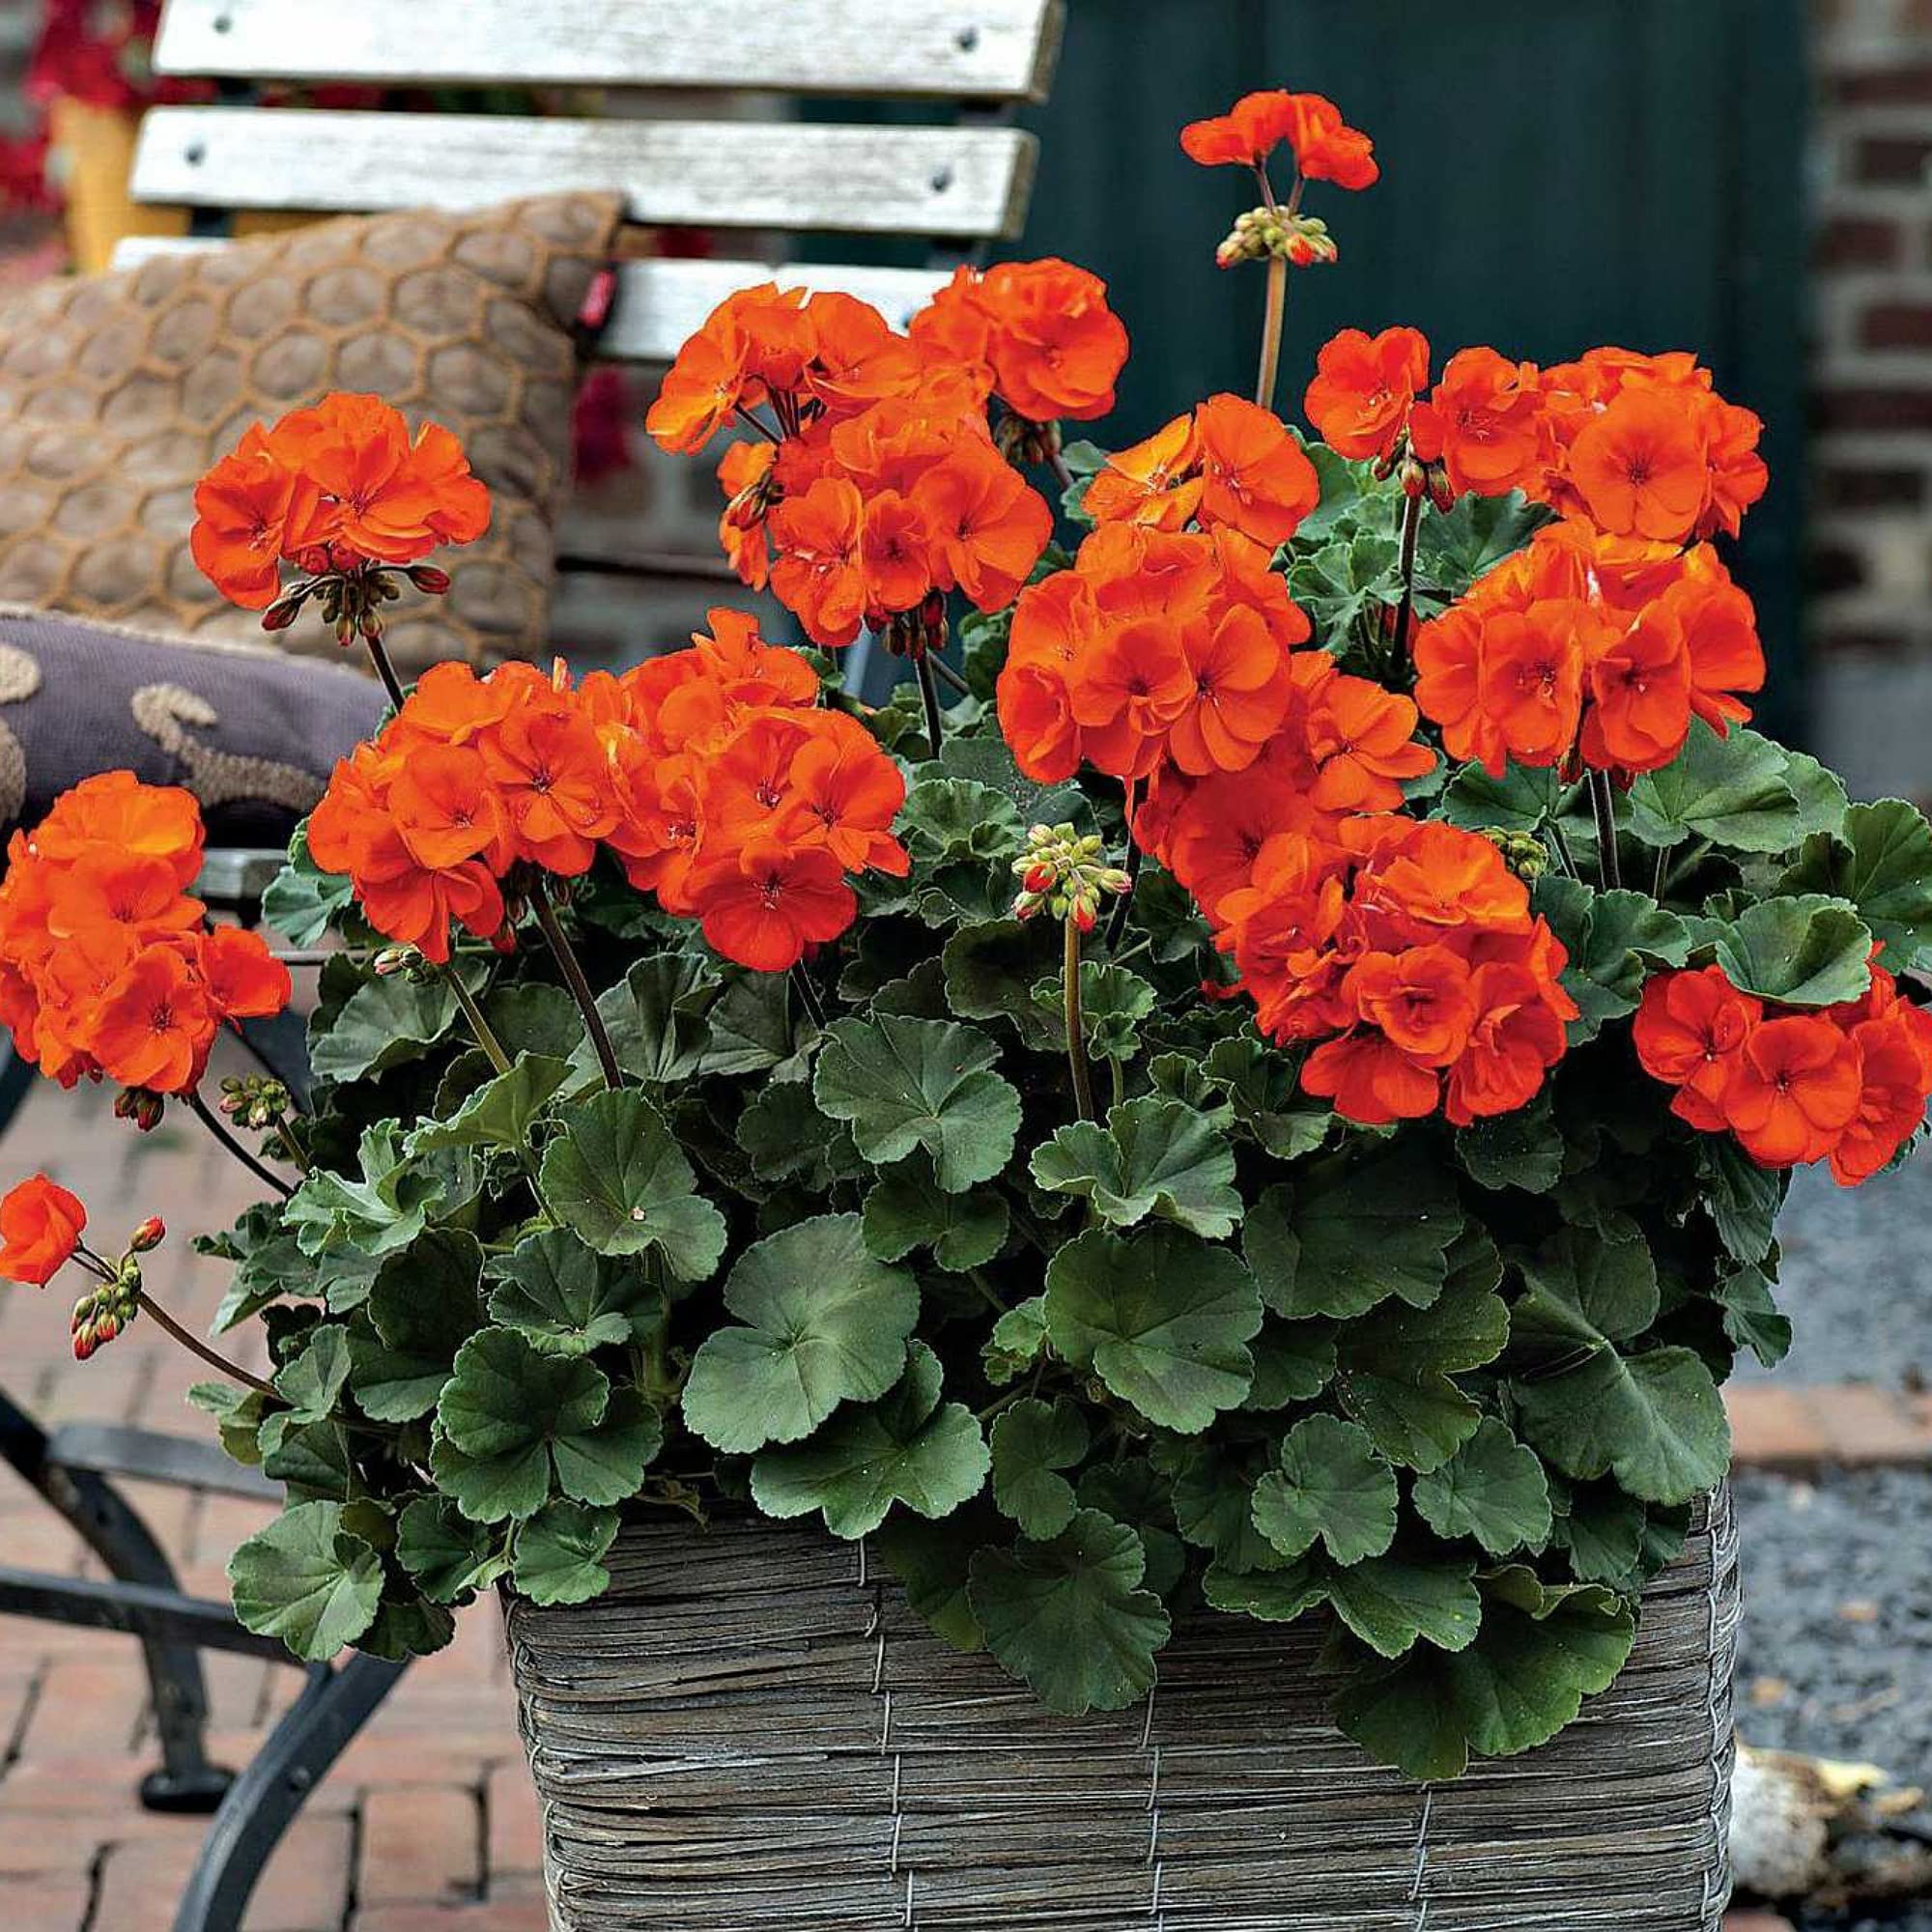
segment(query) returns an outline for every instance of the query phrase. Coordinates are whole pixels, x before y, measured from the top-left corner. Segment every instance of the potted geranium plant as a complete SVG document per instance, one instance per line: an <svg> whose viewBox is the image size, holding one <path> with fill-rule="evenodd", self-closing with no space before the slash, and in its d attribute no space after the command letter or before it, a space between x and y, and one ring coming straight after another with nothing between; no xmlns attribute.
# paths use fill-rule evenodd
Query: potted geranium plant
<svg viewBox="0 0 1932 1932"><path fill-rule="evenodd" d="M1264 94L1182 136L1196 160L1251 166L1264 195L1221 255L1266 262L1270 298L1256 399L1219 396L1111 457L1058 429L1106 412L1127 342L1095 279L1059 261L962 272L902 335L855 300L761 287L728 299L679 355L649 420L672 449L750 426L724 455L725 550L797 616L812 647L775 646L741 613L619 676L441 665L405 694L382 655L383 608L485 514L452 440L341 396L251 436L203 485L196 557L274 629L313 603L388 676L398 706L299 834L267 912L298 944L336 934L312 1014L313 1107L257 1080L226 1095L274 1193L204 1248L235 1264L225 1321L266 1323L274 1373L202 1390L231 1450L287 1485L286 1512L234 1556L237 1610L305 1657L434 1650L478 1591L503 1591L541 1792L558 1925L1297 1923L1578 1924L1715 1925L1720 1904L1732 1577L1721 1382L1739 1347L1779 1355L1775 1220L1791 1166L1821 1159L1852 1185L1900 1154L1932 1094L1932 1029L1900 983L1932 945L1932 831L1905 803L1865 804L1745 724L1764 671L1750 607L1716 550L1765 486L1755 422L1690 357L1603 350L1548 370L1465 349L1436 378L1415 330L1337 336L1306 392L1313 444L1272 412L1288 273L1335 255L1302 187L1373 183L1371 146L1318 96ZM0 1012L48 1072L113 1079L143 1122L199 1087L216 1028L288 995L259 941L199 931L197 832L172 798L105 777L15 844L0 901ZM86 1247L81 1205L42 1178L8 1197L0 1272L43 1281L70 1256L96 1276L73 1318L85 1352L144 1310L145 1224L118 1257ZM867 625L916 674L875 709L843 690L838 654ZM1551 1739L1529 1778L1479 1769L1464 1799L1417 1791ZM1082 537L1059 549L1040 472Z"/></svg>

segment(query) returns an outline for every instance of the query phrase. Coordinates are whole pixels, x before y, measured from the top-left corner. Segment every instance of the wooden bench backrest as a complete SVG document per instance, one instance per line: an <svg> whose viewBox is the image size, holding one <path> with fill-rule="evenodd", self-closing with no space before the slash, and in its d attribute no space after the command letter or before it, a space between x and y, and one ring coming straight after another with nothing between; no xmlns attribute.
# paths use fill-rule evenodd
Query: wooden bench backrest
<svg viewBox="0 0 1932 1932"><path fill-rule="evenodd" d="M155 51L158 71L245 85L351 82L399 87L489 86L673 90L694 118L566 118L213 105L152 108L141 128L130 186L135 199L211 211L369 212L415 205L472 206L566 187L619 189L633 223L738 232L753 239L725 259L627 261L604 355L665 362L725 293L767 278L858 294L899 323L982 243L1019 234L1034 174L1035 137L1001 122L1013 105L1044 98L1058 49L1065 0L167 0ZM773 239L807 233L917 239L930 244L932 267L915 269L788 263ZM883 99L925 102L932 116L917 125L733 118L748 96ZM602 535L579 529L564 548L591 565L686 573L644 534L615 527ZM126 243L121 259L218 241Z"/></svg>

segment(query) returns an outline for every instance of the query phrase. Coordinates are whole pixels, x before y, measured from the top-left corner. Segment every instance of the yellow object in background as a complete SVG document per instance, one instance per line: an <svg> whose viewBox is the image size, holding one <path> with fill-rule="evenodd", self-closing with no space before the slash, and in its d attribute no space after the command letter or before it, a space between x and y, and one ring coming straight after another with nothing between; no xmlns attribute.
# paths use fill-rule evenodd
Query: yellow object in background
<svg viewBox="0 0 1932 1932"><path fill-rule="evenodd" d="M188 232L188 212L179 207L136 202L129 197L128 185L139 123L137 115L62 96L50 104L49 121L65 205L69 247L75 271L85 274L107 270L119 242L131 237L182 237ZM239 237L284 231L317 219L313 214L275 211L248 211L237 215L232 232Z"/></svg>

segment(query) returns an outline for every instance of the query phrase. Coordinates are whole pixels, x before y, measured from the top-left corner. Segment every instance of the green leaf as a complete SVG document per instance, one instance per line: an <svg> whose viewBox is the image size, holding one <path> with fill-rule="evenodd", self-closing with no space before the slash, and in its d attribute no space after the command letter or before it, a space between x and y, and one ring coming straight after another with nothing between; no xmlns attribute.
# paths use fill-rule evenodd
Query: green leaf
<svg viewBox="0 0 1932 1932"><path fill-rule="evenodd" d="M1569 1024L1572 1043L1595 1037L1604 1024L1635 1010L1648 971L1655 965L1681 966L1690 955L1692 935L1683 921L1641 893L1627 891L1595 892L1576 880L1547 874L1535 884L1532 902L1564 944L1570 957L1561 981L1580 1009L1580 1017Z"/></svg>
<svg viewBox="0 0 1932 1932"><path fill-rule="evenodd" d="M707 1012L710 1039L697 1071L703 1075L747 1075L768 1073L776 1080L788 1081L804 1078L805 1054L816 1031L794 1006L787 976L727 968L723 992Z"/></svg>
<svg viewBox="0 0 1932 1932"><path fill-rule="evenodd" d="M689 1427L714 1447L736 1455L797 1440L813 1432L841 1402L873 1402L895 1386L906 1363L906 1344L920 1313L918 1289L909 1274L879 1262L866 1250L857 1213L809 1218L753 1244L739 1257L724 1286L724 1306L745 1325L718 1328L699 1346L683 1393L683 1411Z"/></svg>
<svg viewBox="0 0 1932 1932"><path fill-rule="evenodd" d="M521 1154L529 1145L533 1122L566 1080L570 1069L562 1060L520 1053L509 1071L494 1078L471 1094L447 1121L426 1122L408 1137L411 1153L441 1148L486 1146Z"/></svg>
<svg viewBox="0 0 1932 1932"><path fill-rule="evenodd" d="M1255 1487L1271 1463L1266 1444L1258 1442L1236 1445L1217 1442L1211 1437L1157 1439L1150 1453L1154 1466L1171 1479L1173 1515L1179 1534L1187 1543L1211 1552L1216 1562L1228 1572L1282 1569L1287 1562L1255 1525L1252 1505Z"/></svg>
<svg viewBox="0 0 1932 1932"><path fill-rule="evenodd" d="M1481 1630L1474 1643L1453 1657L1419 1647L1396 1667L1344 1690L1336 1705L1336 1723L1375 1757L1420 1780L1435 1781L1461 1776L1472 1750L1491 1755L1514 1754L1545 1742L1577 1717L1583 1698L1607 1689L1627 1661L1635 1629L1632 1611L1608 1592L1597 1590L1553 1595L1537 1615L1493 1590L1486 1593Z"/></svg>
<svg viewBox="0 0 1932 1932"><path fill-rule="evenodd" d="M909 1605L942 1640L962 1653L977 1654L985 1648L984 1636L968 1600L968 1564L978 1538L962 1535L955 1520L937 1522L904 1513L890 1517L876 1534L876 1547L884 1561L903 1584Z"/></svg>
<svg viewBox="0 0 1932 1932"><path fill-rule="evenodd" d="M1823 895L1850 902L1886 951L1879 962L1894 974L1913 969L1932 951L1932 830L1917 808L1895 798L1848 807L1837 833L1818 833L1806 838L1795 864L1781 876L1776 889L1780 895Z"/></svg>
<svg viewBox="0 0 1932 1932"><path fill-rule="evenodd" d="M983 1547L970 1560L969 1601L996 1662L1030 1686L1049 1711L1067 1716L1122 1708L1148 1693L1155 1678L1154 1656L1170 1635L1169 1620L1159 1599L1142 1586L1146 1555L1138 1535L1096 1511L1080 1510L1066 1529L1048 1542L1021 1541L1011 1551Z"/></svg>
<svg viewBox="0 0 1932 1932"><path fill-rule="evenodd" d="M1139 1053L1139 1023L1153 1011L1159 998L1152 984L1134 972L1111 962L1084 960L1080 968L1083 1037L1091 1059L1126 1062ZM1031 996L1036 1017L1028 1036L1037 1043L1059 1053L1065 1048L1064 979L1059 972L1035 983Z"/></svg>
<svg viewBox="0 0 1932 1932"><path fill-rule="evenodd" d="M785 1520L818 1510L830 1533L848 1540L867 1535L882 1523L895 1501L930 1520L949 1516L984 1488L991 1462L978 1419L959 1403L941 1404L942 1373L937 1355L923 1342L914 1342L901 1381L880 1402L842 1410L802 1445L765 1449L753 1464L752 1489L758 1507L767 1515Z"/></svg>
<svg viewBox="0 0 1932 1932"><path fill-rule="evenodd" d="M1606 1243L1573 1228L1552 1238L1523 1268L1529 1287L1511 1314L1512 1362L1526 1365L1511 1383L1522 1435L1563 1474L1583 1480L1613 1472L1623 1489L1647 1501L1681 1504L1721 1480L1728 1466L1730 1440L1722 1403L1706 1364L1688 1348L1664 1348L1626 1357L1615 1345L1640 1336L1656 1319L1660 1298L1654 1265L1641 1238Z"/></svg>
<svg viewBox="0 0 1932 1932"><path fill-rule="evenodd" d="M564 988L539 981L501 983L491 989L484 1003L486 1018L499 1040L514 1041L518 1048L534 1056L568 1061L585 1039L582 1019L574 1000Z"/></svg>
<svg viewBox="0 0 1932 1932"><path fill-rule="evenodd" d="M1263 1476L1256 1487L1252 1506L1255 1525L1283 1557L1302 1556L1320 1539L1335 1562L1346 1565L1383 1555L1393 1543L1397 1526L1398 1493L1394 1472L1378 1452L1367 1432L1355 1424L1318 1413L1299 1421L1279 1445L1276 1469Z"/></svg>
<svg viewBox="0 0 1932 1932"><path fill-rule="evenodd" d="M1016 1521L1025 1535L1037 1540L1049 1540L1068 1527L1076 1509L1076 1492L1063 1471L1076 1466L1087 1456L1091 1443L1089 1429L1077 1404L1064 1398L1052 1404L1035 1399L1022 1400L1003 1411L994 1422L991 1437L991 1469L995 1501L1002 1512Z"/></svg>
<svg viewBox="0 0 1932 1932"><path fill-rule="evenodd" d="M662 1440L658 1417L631 1398L614 1395L605 1376L587 1360L540 1354L524 1336L508 1328L483 1329L464 1345L437 1409L441 1433L466 1466L436 1474L466 1514L484 1521L533 1515L550 1494L553 1482L577 1500L603 1505L633 1495Z"/></svg>
<svg viewBox="0 0 1932 1932"><path fill-rule="evenodd" d="M623 1072L653 1086L688 1080L697 1072L713 1040L706 1015L723 991L723 980L711 964L696 954L661 952L637 960L621 982L599 995L596 1004ZM596 1052L581 1023L572 1064L585 1080L602 1077Z"/></svg>
<svg viewBox="0 0 1932 1932"><path fill-rule="evenodd" d="M562 1498L551 1501L520 1526L516 1536L513 1579L517 1590L539 1605L580 1604L603 1594L611 1580L603 1561L615 1539L621 1521L615 1507L591 1507Z"/></svg>
<svg viewBox="0 0 1932 1932"><path fill-rule="evenodd" d="M1047 1345L1046 1307L1044 1294L1029 1297L999 1316L982 1354L988 1378L996 1386L1009 1383L1038 1361Z"/></svg>
<svg viewBox="0 0 1932 1932"><path fill-rule="evenodd" d="M1444 787L1440 816L1451 823L1472 831L1534 832L1546 821L1557 816L1567 790L1553 768L1530 768L1509 763L1500 779L1492 778L1481 764L1471 762L1461 767Z"/></svg>
<svg viewBox="0 0 1932 1932"><path fill-rule="evenodd" d="M409 1245L425 1227L430 1209L447 1213L460 1205L459 1191L449 1185L449 1170L433 1161L408 1158L397 1122L384 1121L363 1130L358 1146L359 1177L352 1178L319 1167L305 1178L283 1208L284 1223L294 1232L302 1254L366 1276L374 1273L373 1259Z"/></svg>
<svg viewBox="0 0 1932 1932"><path fill-rule="evenodd" d="M991 1067L999 1056L994 1041L976 1028L883 1014L873 1021L844 1020L833 1025L814 1072L813 1094L822 1112L848 1122L860 1151L876 1164L897 1161L921 1147L931 1156L938 1184L947 1192L959 1192L998 1174L1009 1158L1022 1113L1018 1093Z"/></svg>
<svg viewBox="0 0 1932 1932"><path fill-rule="evenodd" d="M349 1378L350 1355L348 1331L339 1324L324 1323L314 1326L302 1348L273 1377L275 1387L289 1406L272 1412L265 1424L265 1446L271 1450L279 1444L286 1427L328 1420Z"/></svg>
<svg viewBox="0 0 1932 1932"><path fill-rule="evenodd" d="M1151 1214L1210 1239L1230 1235L1242 1214L1241 1198L1233 1185L1236 1158L1225 1138L1201 1115L1176 1101L1148 1096L1112 1107L1105 1127L1087 1120L1070 1122L1032 1153L1031 1172L1039 1187L1090 1200L1101 1219L1115 1226L1130 1227Z"/></svg>
<svg viewBox="0 0 1932 1932"><path fill-rule="evenodd" d="M1350 1415L1367 1428L1381 1452L1393 1462L1424 1473L1439 1466L1477 1431L1481 1411L1451 1377L1484 1366L1501 1353L1509 1335L1509 1310L1493 1290L1498 1274L1488 1266L1471 1264L1455 1270L1435 1302L1422 1311L1395 1305L1339 1330L1336 1393Z"/></svg>
<svg viewBox="0 0 1932 1932"><path fill-rule="evenodd" d="M1816 895L1766 899L1747 908L1734 923L1720 928L1716 938L1716 961L1740 991L1792 1006L1820 1007L1858 999L1868 987L1872 935L1852 904L1841 898Z"/></svg>
<svg viewBox="0 0 1932 1932"><path fill-rule="evenodd" d="M421 1057L431 1046L443 1040L455 1025L458 1009L455 995L440 974L417 979L404 972L369 980L359 986L327 1028L310 1027L310 1064L316 1079L343 1082L361 1080Z"/></svg>
<svg viewBox="0 0 1932 1932"><path fill-rule="evenodd" d="M1359 1316L1393 1295L1415 1306L1425 1306L1439 1293L1447 1271L1446 1253L1463 1226L1453 1177L1440 1160L1411 1145L1380 1148L1351 1162L1333 1162L1298 1183L1280 1183L1264 1193L1243 1226L1242 1249L1268 1308L1287 1318Z"/></svg>
<svg viewBox="0 0 1932 1932"><path fill-rule="evenodd" d="M1800 837L1801 816L1798 797L1786 779L1787 757L1780 748L1752 731L1735 726L1722 738L1703 720L1693 720L1684 748L1669 765L1638 777L1631 786L1629 829L1643 842L1654 847L1671 847L1697 837L1740 852L1776 853L1789 850Z"/></svg>
<svg viewBox="0 0 1932 1932"><path fill-rule="evenodd" d="M1641 1559L1648 1513L1644 1503L1627 1494L1610 1481L1570 1486L1566 1511L1552 1523L1552 1541L1568 1550L1573 1575L1584 1582L1618 1583L1631 1577Z"/></svg>
<svg viewBox="0 0 1932 1932"><path fill-rule="evenodd" d="M1721 1309L1725 1335L1738 1347L1748 1347L1765 1367L1776 1367L1789 1351L1793 1338L1792 1322L1776 1310L1771 1281L1762 1268L1748 1265L1719 1279L1714 1295Z"/></svg>
<svg viewBox="0 0 1932 1932"><path fill-rule="evenodd" d="M279 1638L297 1658L312 1662L326 1662L364 1634L375 1620L383 1587L382 1560L366 1541L342 1529L342 1506L331 1502L303 1502L288 1507L282 1515L239 1546L228 1564L236 1616L247 1631Z"/></svg>
<svg viewBox="0 0 1932 1932"><path fill-rule="evenodd" d="M938 1266L949 1271L966 1272L991 1260L1003 1248L1010 1222L1006 1202L990 1190L950 1195L939 1188L929 1160L922 1154L911 1157L880 1176L864 1202L864 1236L868 1251L881 1261L897 1261L920 1245L928 1246Z"/></svg>
<svg viewBox="0 0 1932 1932"><path fill-rule="evenodd" d="M501 1532L469 1520L447 1496L418 1496L405 1507L398 1520L397 1556L424 1595L440 1605L465 1602L507 1573L510 1566Z"/></svg>
<svg viewBox="0 0 1932 1932"><path fill-rule="evenodd" d="M1325 1387L1336 1371L1337 1357L1333 1326L1321 1321L1287 1322L1270 1316L1249 1346L1255 1364L1254 1383L1242 1408L1257 1411L1276 1410L1290 1403L1310 1401Z"/></svg>
<svg viewBox="0 0 1932 1932"><path fill-rule="evenodd" d="M838 1180L862 1174L866 1169L846 1129L818 1111L810 1089L803 1081L769 1085L750 1101L738 1120L736 1137L757 1175L768 1181L790 1181L811 1192L826 1192Z"/></svg>
<svg viewBox="0 0 1932 1932"><path fill-rule="evenodd" d="M1061 952L1052 921L1037 920L1026 923L1006 919L967 925L950 937L941 953L949 1009L965 1019L1009 1021L1029 1042L1046 1046L1055 1037L1033 1003L1033 987L1057 968Z"/></svg>
<svg viewBox="0 0 1932 1932"><path fill-rule="evenodd" d="M313 947L354 904L353 881L347 876L324 872L310 855L305 823L298 828L290 843L287 861L262 894L262 921L294 947Z"/></svg>
<svg viewBox="0 0 1932 1932"><path fill-rule="evenodd" d="M1449 1558L1429 1562L1390 1554L1328 1571L1329 1601L1344 1623L1362 1641L1384 1658L1400 1657L1420 1639L1441 1651L1459 1651L1473 1642L1483 1615L1483 1602L1473 1580L1473 1562Z"/></svg>
<svg viewBox="0 0 1932 1932"><path fill-rule="evenodd" d="M931 861L971 861L993 868L1001 866L1018 851L1024 829L1018 809L1011 797L990 785L969 778L926 777L911 786L896 823L914 858Z"/></svg>
<svg viewBox="0 0 1932 1932"><path fill-rule="evenodd" d="M1328 1136L1336 1119L1328 1106L1298 1091L1293 1061L1249 1034L1217 1041L1208 1052L1204 1065L1207 1077L1225 1092L1237 1121L1267 1153L1282 1161L1294 1160L1317 1150Z"/></svg>
<svg viewBox="0 0 1932 1932"><path fill-rule="evenodd" d="M541 1166L542 1192L553 1212L590 1248L607 1255L629 1255L654 1248L676 1276L690 1283L705 1280L716 1268L725 1247L724 1216L696 1191L693 1170L655 1110L641 1094L629 1089L599 1094L572 1109L564 1133L546 1150Z"/></svg>
<svg viewBox="0 0 1932 1932"><path fill-rule="evenodd" d="M1553 1120L1550 1094L1547 1087L1528 1103L1508 1114L1483 1119L1454 1132L1455 1151L1465 1171L1482 1186L1494 1192L1513 1187L1531 1194L1546 1194L1561 1177L1567 1150Z"/></svg>
<svg viewBox="0 0 1932 1932"><path fill-rule="evenodd" d="M1777 1216L1789 1185L1789 1173L1763 1169L1728 1136L1696 1136L1700 1175L1699 1198L1726 1250L1736 1261L1754 1265L1762 1262L1771 1249Z"/></svg>
<svg viewBox="0 0 1932 1932"><path fill-rule="evenodd" d="M1551 1513L1548 1487L1539 1459L1518 1441L1501 1422L1485 1418L1471 1437L1443 1465L1415 1479L1411 1496L1418 1514L1440 1536L1449 1540L1471 1536L1492 1554L1506 1553L1521 1546L1540 1546L1550 1532Z"/></svg>
<svg viewBox="0 0 1932 1932"><path fill-rule="evenodd" d="M492 1258L488 1272L494 1285L488 1307L492 1321L519 1332L542 1353L582 1356L601 1347L642 1343L662 1324L666 1312L665 1299L638 1260L611 1260L595 1254L566 1229L544 1229L525 1238L510 1254Z"/></svg>
<svg viewBox="0 0 1932 1932"><path fill-rule="evenodd" d="M457 1351L482 1322L479 1290L482 1253L473 1236L456 1230L428 1229L406 1249L385 1258L368 1299L368 1329L358 1324L350 1334L353 1385L358 1405L378 1421L402 1422L431 1413L453 1369Z"/></svg>
<svg viewBox="0 0 1932 1932"><path fill-rule="evenodd" d="M1249 1391L1254 1364L1245 1344L1260 1330L1264 1312L1253 1280L1235 1255L1163 1224L1127 1239L1095 1228L1059 1249L1046 1272L1046 1320L1052 1345L1073 1367L1094 1371L1110 1390L1158 1426L1192 1435L1206 1429L1218 1411L1237 1406Z"/></svg>
<svg viewBox="0 0 1932 1932"><path fill-rule="evenodd" d="M1315 1560L1304 1560L1274 1571L1237 1573L1216 1562L1209 1565L1202 1577L1204 1599L1214 1608L1266 1622L1293 1622L1328 1599L1328 1578Z"/></svg>

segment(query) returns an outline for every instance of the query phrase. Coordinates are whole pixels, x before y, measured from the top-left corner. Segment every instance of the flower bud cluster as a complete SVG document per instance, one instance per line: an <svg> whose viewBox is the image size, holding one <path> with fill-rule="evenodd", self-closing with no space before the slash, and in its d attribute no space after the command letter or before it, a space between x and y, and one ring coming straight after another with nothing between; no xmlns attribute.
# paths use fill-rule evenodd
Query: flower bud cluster
<svg viewBox="0 0 1932 1932"><path fill-rule="evenodd" d="M1030 828L1025 851L1011 865L1022 885L1013 904L1013 915L1024 922L1044 909L1055 919L1069 920L1082 931L1091 931L1097 923L1101 895L1121 895L1132 890L1130 874L1106 861L1103 840L1096 835L1079 835L1069 822L1051 827L1038 823Z"/></svg>
<svg viewBox="0 0 1932 1932"><path fill-rule="evenodd" d="M1321 219L1291 213L1278 206L1261 206L1238 214L1232 230L1216 250L1216 264L1225 270L1243 262L1279 258L1297 268L1332 264L1338 257L1338 247Z"/></svg>
<svg viewBox="0 0 1932 1932"><path fill-rule="evenodd" d="M389 570L374 566L338 544L312 547L299 554L298 563L307 573L264 611L262 625L265 631L279 632L293 626L307 600L314 598L340 645L348 646L358 638L375 641L382 636L381 606L400 599L401 586ZM444 595L452 584L449 573L437 566L416 563L402 570L416 589L430 595Z"/></svg>
<svg viewBox="0 0 1932 1932"><path fill-rule="evenodd" d="M293 1099L284 1082L265 1074L251 1074L247 1076L223 1078L219 1111L239 1127L262 1132L276 1126L291 1109Z"/></svg>
<svg viewBox="0 0 1932 1932"><path fill-rule="evenodd" d="M1533 884L1548 868L1549 855L1541 838L1532 833L1492 827L1483 829L1482 836L1498 849L1510 872L1525 882Z"/></svg>
<svg viewBox="0 0 1932 1932"><path fill-rule="evenodd" d="M70 1318L72 1351L76 1361L87 1361L100 1347L116 1338L131 1322L137 1311L142 1283L139 1261L130 1252L99 1287L76 1299Z"/></svg>

